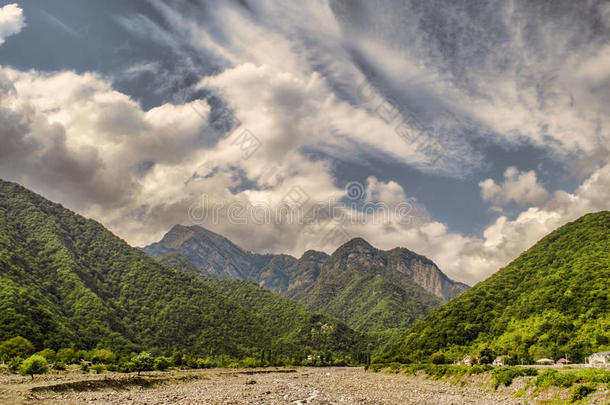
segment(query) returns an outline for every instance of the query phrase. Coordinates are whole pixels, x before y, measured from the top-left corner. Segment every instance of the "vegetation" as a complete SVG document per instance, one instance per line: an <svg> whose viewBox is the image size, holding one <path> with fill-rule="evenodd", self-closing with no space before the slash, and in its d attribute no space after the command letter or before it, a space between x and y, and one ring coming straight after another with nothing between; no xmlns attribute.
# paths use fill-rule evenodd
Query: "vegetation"
<svg viewBox="0 0 610 405"><path fill-rule="evenodd" d="M45 374L48 370L48 366L47 362L45 358L39 355L33 355L28 358L24 360L19 369L20 373L23 375L29 375L33 378L35 374Z"/></svg>
<svg viewBox="0 0 610 405"><path fill-rule="evenodd" d="M18 356L25 357L35 350L55 349L55 362L68 364L88 355L93 362L112 362L102 350L91 355L91 350L106 349L120 357L145 350L155 355L169 355L178 351L209 359L227 358L238 359L265 357L267 362L301 362L310 354L320 355L331 351L333 358L352 362L364 348L362 337L339 321L326 316L312 314L301 307L287 305L287 301L278 301L247 285L230 294L219 285L164 266L137 249L131 247L96 222L84 218L13 183L0 181L0 340L11 339L0 346L0 354L7 358ZM16 334L31 342L33 347L25 347ZM249 299L249 294L257 298L265 298L263 304ZM82 348L79 353L70 347Z"/></svg>
<svg viewBox="0 0 610 405"><path fill-rule="evenodd" d="M444 301L426 290L404 275L394 277L385 263L406 260L400 257L400 248L390 252L379 251L360 238L356 238L340 247L331 257L326 260L315 285L300 301L310 309L337 317L358 331L369 332L381 332L393 328L406 329ZM418 260L428 260L422 257L417 256ZM357 260L351 257L361 257Z"/></svg>
<svg viewBox="0 0 610 405"><path fill-rule="evenodd" d="M391 363L373 363L366 368L376 373L382 370L392 373L403 373L413 375L422 372L430 378L437 380L451 378L455 384L464 377L485 373L490 373L491 381L495 390L502 385L507 386L511 385L514 379L518 377L536 377L526 387L535 386L537 390L552 387L569 388L576 384L580 384L573 390L572 397L573 401L581 399L596 390L597 384L604 384L610 389L610 371L599 369L563 370L549 369L539 372L536 368L504 366L506 367L494 367L487 365L466 366L462 365L416 364L405 364L395 362Z"/></svg>
<svg viewBox="0 0 610 405"><path fill-rule="evenodd" d="M587 215L552 232L510 264L490 277L434 311L408 331L400 343L390 350L383 360L387 362L405 358L425 360L434 353L442 351L454 361L469 353L477 353L485 347L497 354L511 355L518 363L528 364L542 357L557 359L567 354L572 362L582 362L589 354L610 349L610 212L605 211Z"/></svg>
<svg viewBox="0 0 610 405"><path fill-rule="evenodd" d="M578 386L574 389L570 398L570 402L575 402L584 400L588 395L596 391L596 388L593 387L588 385L580 385L582 386Z"/></svg>
<svg viewBox="0 0 610 405"><path fill-rule="evenodd" d="M0 343L0 360L5 361L17 357L25 357L34 352L35 348L30 341L20 336L17 336Z"/></svg>

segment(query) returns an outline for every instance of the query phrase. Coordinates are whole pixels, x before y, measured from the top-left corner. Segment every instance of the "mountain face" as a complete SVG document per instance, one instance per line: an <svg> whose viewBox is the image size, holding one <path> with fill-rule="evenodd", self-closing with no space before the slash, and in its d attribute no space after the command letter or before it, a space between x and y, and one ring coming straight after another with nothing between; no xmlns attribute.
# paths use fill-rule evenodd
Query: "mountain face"
<svg viewBox="0 0 610 405"><path fill-rule="evenodd" d="M452 281L430 260L403 248L396 248L389 251L378 250L359 237L342 246L331 256L321 252L307 251L299 259L286 255L261 255L245 251L223 237L200 227L176 225L159 242L143 248L146 253L158 258L169 253L179 253L196 267L201 274L226 279L250 280L273 292L291 298L316 312L326 313L344 320L350 325L361 330L381 331L390 328L404 328L426 315L431 309L456 296L468 288L465 284ZM193 271L193 266L173 264L165 263L184 270Z"/></svg>
<svg viewBox="0 0 610 405"><path fill-rule="evenodd" d="M197 267L175 253L169 252L163 258L187 271L178 271L161 264L138 249L131 247L96 222L82 217L15 184L0 180L0 341L20 335L32 341L38 349L68 347L90 349L100 345L122 354L145 349L170 353L174 350L187 350L196 355L210 355L225 354L237 357L252 356L264 349L290 355L308 350L330 350L334 352L352 353L361 346L361 336L341 322L328 316L315 314L288 299L276 296L251 283L236 290L246 294L229 293L216 282L207 282L187 272L199 272ZM224 240L219 238L214 241L221 247ZM231 274L230 266L222 265Z"/></svg>
<svg viewBox="0 0 610 405"><path fill-rule="evenodd" d="M391 350L388 356L402 358L427 356L438 351L444 351L457 357L469 352L474 353L482 347L489 347L499 354L509 354L523 361L532 361L543 357L557 359L566 355L571 361L582 362L590 353L610 350L610 212L605 211L587 215L556 230L541 240L511 263L490 277L434 311L408 331L402 342Z"/></svg>

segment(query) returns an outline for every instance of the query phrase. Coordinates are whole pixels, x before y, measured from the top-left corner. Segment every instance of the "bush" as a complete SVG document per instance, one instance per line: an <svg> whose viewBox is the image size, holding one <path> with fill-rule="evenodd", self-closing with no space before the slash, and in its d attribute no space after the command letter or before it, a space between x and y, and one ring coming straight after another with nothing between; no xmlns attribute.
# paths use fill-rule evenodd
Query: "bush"
<svg viewBox="0 0 610 405"><path fill-rule="evenodd" d="M596 391L596 388L590 386L582 385L581 386L575 387L575 388L572 393L570 400L571 402L575 402L583 400L591 393Z"/></svg>
<svg viewBox="0 0 610 405"><path fill-rule="evenodd" d="M83 374L88 374L90 372L90 368L88 364L89 363L83 363L80 365L80 369Z"/></svg>
<svg viewBox="0 0 610 405"><path fill-rule="evenodd" d="M577 379L575 375L571 373L561 373L556 370L548 369L541 373L538 377L536 384L538 387L542 388L550 386L554 386L567 388L571 387L576 380Z"/></svg>
<svg viewBox="0 0 610 405"><path fill-rule="evenodd" d="M94 371L96 374L100 374L104 372L105 368L103 364L99 363L97 364L96 364L91 367Z"/></svg>
<svg viewBox="0 0 610 405"><path fill-rule="evenodd" d="M160 357L155 358L154 363L154 368L157 370L161 371L165 371L170 365L170 360L167 358L162 356Z"/></svg>
<svg viewBox="0 0 610 405"><path fill-rule="evenodd" d="M126 373L136 371L136 367L134 362L130 361L125 361L127 362L122 362L118 364L118 371Z"/></svg>
<svg viewBox="0 0 610 405"><path fill-rule="evenodd" d="M245 357L241 362L241 366L245 368L254 368L259 366L260 365L259 361L251 357Z"/></svg>
<svg viewBox="0 0 610 405"><path fill-rule="evenodd" d="M443 353L437 352L438 353L434 353L430 358L430 361L434 364L446 364L448 363L447 359Z"/></svg>
<svg viewBox="0 0 610 405"><path fill-rule="evenodd" d="M55 358L56 356L56 361L66 364L73 364L77 362L78 358L76 353L74 349L70 348L62 348L57 351Z"/></svg>
<svg viewBox="0 0 610 405"><path fill-rule="evenodd" d="M43 350L36 353L34 353L43 357L47 360L48 363L51 363L55 361L56 357L56 353L54 350L47 348L43 349Z"/></svg>
<svg viewBox="0 0 610 405"><path fill-rule="evenodd" d="M137 371L138 375L143 371L150 371L154 370L154 357L150 353L146 352L142 352L132 359L134 367L133 371Z"/></svg>
<svg viewBox="0 0 610 405"><path fill-rule="evenodd" d="M13 372L14 373L18 372L20 367L23 362L23 358L19 357L15 357L9 361L8 366L9 371Z"/></svg>
<svg viewBox="0 0 610 405"><path fill-rule="evenodd" d="M54 370L63 371L67 369L66 365L64 363L56 361L56 362L53 363L52 367Z"/></svg>
<svg viewBox="0 0 610 405"><path fill-rule="evenodd" d="M109 350L105 349L96 349L89 352L88 356L93 363L99 363L110 364L116 362L116 355Z"/></svg>
<svg viewBox="0 0 610 405"><path fill-rule="evenodd" d="M490 348L486 347L480 351L479 356L479 360L480 364L490 364L494 361L495 357L495 354Z"/></svg>
<svg viewBox="0 0 610 405"><path fill-rule="evenodd" d="M183 355L179 352L174 352L172 356L171 363L172 361L173 366L178 367L182 366L183 364Z"/></svg>
<svg viewBox="0 0 610 405"><path fill-rule="evenodd" d="M26 357L34 352L34 347L30 341L20 336L18 336L0 343L0 360L7 361L15 357Z"/></svg>
<svg viewBox="0 0 610 405"><path fill-rule="evenodd" d="M21 365L19 369L22 375L31 375L32 379L33 379L34 374L45 374L48 370L48 366L47 362L45 358L39 355L32 355L24 361Z"/></svg>
<svg viewBox="0 0 610 405"><path fill-rule="evenodd" d="M512 382L514 378L522 376L534 376L538 374L537 370L533 368L511 367L500 367L492 370L492 380L494 383L494 389L497 389L500 385L509 386Z"/></svg>

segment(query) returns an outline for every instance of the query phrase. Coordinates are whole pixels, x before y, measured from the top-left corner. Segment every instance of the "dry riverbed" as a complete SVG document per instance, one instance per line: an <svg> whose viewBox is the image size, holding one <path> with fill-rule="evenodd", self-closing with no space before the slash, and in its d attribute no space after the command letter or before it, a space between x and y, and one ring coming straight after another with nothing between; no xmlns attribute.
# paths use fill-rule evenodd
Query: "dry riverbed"
<svg viewBox="0 0 610 405"><path fill-rule="evenodd" d="M448 381L434 381L423 376L366 372L361 368L300 368L296 369L274 369L236 370L216 369L142 373L143 375L111 373L82 375L77 370L34 377L33 381L28 377L4 374L0 376L0 403L57 404L102 403L107 404L456 404L525 404L525 400L512 397L520 384L517 380L514 388L503 388L497 391L486 387L488 377L480 375L464 384L452 384Z"/></svg>

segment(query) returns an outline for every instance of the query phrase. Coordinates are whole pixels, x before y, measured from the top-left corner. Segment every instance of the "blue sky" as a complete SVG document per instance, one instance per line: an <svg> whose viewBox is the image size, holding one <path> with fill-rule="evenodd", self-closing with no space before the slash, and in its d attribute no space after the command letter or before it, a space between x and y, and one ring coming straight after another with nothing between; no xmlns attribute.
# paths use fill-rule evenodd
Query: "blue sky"
<svg viewBox="0 0 610 405"><path fill-rule="evenodd" d="M403 246L430 257L451 277L470 283L481 280L517 256L547 232L585 213L609 208L610 6L607 2L553 2L343 1L278 2L270 1L58 1L0 1L0 178L17 182L102 223L135 246L157 241L174 223L199 224L229 237L247 249L263 252L286 252L298 256L308 249L331 251L351 237L362 236L380 248ZM316 219L315 224L283 220L277 209L289 199L305 212L318 204L334 206L333 215ZM348 193L346 185L358 185L357 199ZM230 209L247 212L236 219Z"/></svg>

